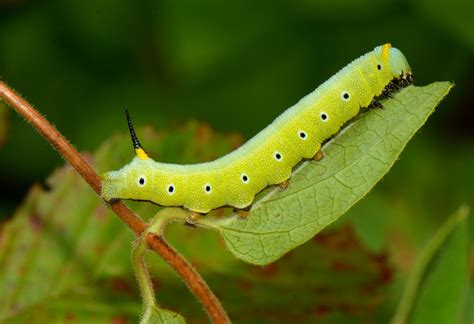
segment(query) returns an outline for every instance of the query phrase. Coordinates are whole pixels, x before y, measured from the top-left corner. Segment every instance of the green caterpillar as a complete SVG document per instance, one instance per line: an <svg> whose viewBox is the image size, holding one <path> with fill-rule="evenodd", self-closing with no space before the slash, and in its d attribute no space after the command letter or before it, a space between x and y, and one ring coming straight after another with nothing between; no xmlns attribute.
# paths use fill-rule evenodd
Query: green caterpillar
<svg viewBox="0 0 474 324"><path fill-rule="evenodd" d="M127 117L136 157L120 170L105 173L102 177L102 196L105 200L122 199L145 200L164 206L181 206L196 213L206 213L219 207L228 206L240 209L249 207L258 193L270 185L285 183L290 178L293 167L303 159L314 158L318 153L322 143L338 132L343 125L359 113L362 108L382 106L376 99L391 96L391 92L412 83L411 70L405 57L400 51L389 44L384 44L355 60L279 116L276 120L238 149L216 160L205 163L189 165L181 165L156 162L145 153L136 136L127 111Z"/></svg>

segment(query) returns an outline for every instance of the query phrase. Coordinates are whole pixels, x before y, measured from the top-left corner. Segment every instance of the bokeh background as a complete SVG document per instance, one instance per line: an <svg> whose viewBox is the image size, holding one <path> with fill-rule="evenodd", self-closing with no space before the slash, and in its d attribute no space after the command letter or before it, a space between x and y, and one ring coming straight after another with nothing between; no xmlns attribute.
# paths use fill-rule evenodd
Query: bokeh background
<svg viewBox="0 0 474 324"><path fill-rule="evenodd" d="M403 51L414 71L416 85L425 85L435 81L454 81L456 86L409 145L396 165L371 194L348 213L343 219L358 236L359 244L375 251L388 250L394 266L407 272L416 255L439 225L463 203L474 206L474 2L470 0L359 1L249 1L229 2L209 0L193 1L140 1L110 0L52 1L0 0L0 77L30 101L81 151L92 152L111 135L127 132L122 108L128 105L137 126L151 125L157 129L176 129L190 120L205 122L218 132L238 134L247 140L290 106L353 59L381 44L389 42ZM33 183L40 183L63 162L47 143L14 113L0 106L0 121L8 126L0 148L0 219L8 219L22 201Z"/></svg>

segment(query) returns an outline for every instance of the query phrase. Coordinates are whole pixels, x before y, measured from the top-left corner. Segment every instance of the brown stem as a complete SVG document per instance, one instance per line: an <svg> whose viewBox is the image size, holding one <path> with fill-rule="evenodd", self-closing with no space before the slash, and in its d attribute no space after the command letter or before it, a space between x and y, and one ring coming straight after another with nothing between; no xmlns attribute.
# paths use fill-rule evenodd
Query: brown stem
<svg viewBox="0 0 474 324"><path fill-rule="evenodd" d="M76 170L99 196L101 191L99 176L77 151L62 135L57 129L53 126L36 110L25 100L17 94L3 82L0 80L0 97L37 130ZM203 279L189 263L160 236L154 235L147 235L147 244L173 268L181 277L195 295L200 300L213 322L218 323L226 323L230 322L225 312L217 298L210 289ZM117 201L110 204L111 208L134 233L138 236L145 230L146 224L120 201Z"/></svg>

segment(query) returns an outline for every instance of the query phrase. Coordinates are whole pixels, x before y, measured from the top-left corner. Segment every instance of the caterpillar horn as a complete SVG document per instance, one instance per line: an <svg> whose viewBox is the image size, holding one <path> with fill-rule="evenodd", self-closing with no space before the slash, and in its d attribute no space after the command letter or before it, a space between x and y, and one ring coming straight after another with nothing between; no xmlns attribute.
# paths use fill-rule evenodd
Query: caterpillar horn
<svg viewBox="0 0 474 324"><path fill-rule="evenodd" d="M128 126L133 146L137 156L141 159L148 159L148 156L140 143L136 134L134 130L133 124L127 107L124 108L124 109L126 116Z"/></svg>

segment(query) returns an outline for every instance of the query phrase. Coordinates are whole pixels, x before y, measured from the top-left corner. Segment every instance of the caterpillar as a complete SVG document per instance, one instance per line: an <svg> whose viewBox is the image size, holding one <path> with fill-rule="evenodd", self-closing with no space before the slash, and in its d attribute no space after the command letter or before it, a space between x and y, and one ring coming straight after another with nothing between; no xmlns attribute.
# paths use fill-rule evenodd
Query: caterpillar
<svg viewBox="0 0 474 324"><path fill-rule="evenodd" d="M412 74L410 66L402 52L389 44L385 44L358 58L353 61L278 117L273 122L236 150L214 161L198 164L182 165L157 162L148 156L138 140L127 110L126 115L133 145L136 155L133 160L118 171L111 171L102 175L102 196L105 200L126 199L150 201L162 206L180 206L197 213L207 213L214 209L226 206L241 210L250 207L257 193L272 185L285 184L291 176L293 168L302 160L317 157L322 144L338 132L343 125L353 118L363 109L374 107L384 108L378 99L389 97L395 91L412 83Z"/></svg>

